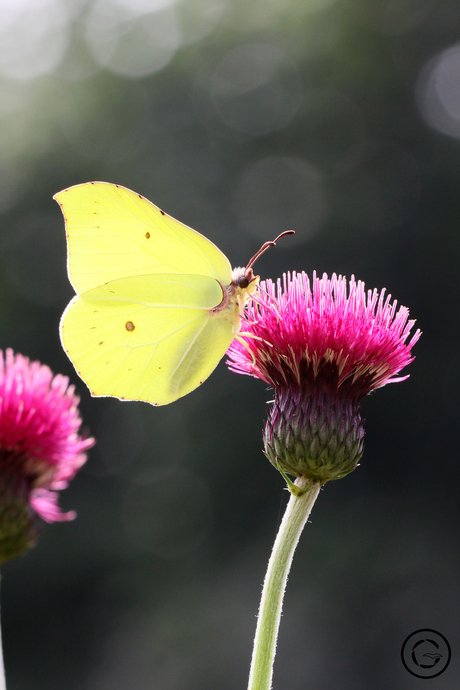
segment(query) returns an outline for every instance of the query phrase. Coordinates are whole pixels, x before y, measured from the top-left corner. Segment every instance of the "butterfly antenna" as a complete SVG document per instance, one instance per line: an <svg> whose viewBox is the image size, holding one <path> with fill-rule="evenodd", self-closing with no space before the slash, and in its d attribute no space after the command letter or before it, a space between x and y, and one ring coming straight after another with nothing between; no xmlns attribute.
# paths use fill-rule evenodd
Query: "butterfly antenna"
<svg viewBox="0 0 460 690"><path fill-rule="evenodd" d="M278 235L273 241L269 241L265 242L255 255L251 258L246 267L246 271L251 268L259 257L264 253L272 246L275 246L278 241L283 237L289 235L295 234L295 230L287 230Z"/></svg>

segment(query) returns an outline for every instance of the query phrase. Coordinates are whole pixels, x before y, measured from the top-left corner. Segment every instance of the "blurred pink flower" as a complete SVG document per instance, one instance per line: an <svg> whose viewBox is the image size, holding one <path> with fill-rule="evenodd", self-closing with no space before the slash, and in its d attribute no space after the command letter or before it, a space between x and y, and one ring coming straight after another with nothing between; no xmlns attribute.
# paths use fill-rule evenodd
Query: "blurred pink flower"
<svg viewBox="0 0 460 690"><path fill-rule="evenodd" d="M29 363L29 359L8 349L5 356L0 350L0 561L13 557L29 548L35 541L37 530L34 518L34 512L48 522L70 520L76 516L74 512L63 513L57 505L58 497L57 491L64 489L86 460L86 451L95 444L93 439L79 433L81 420L78 409L79 398L74 394L74 387L68 385L68 378L61 375L54 376L48 367L37 362Z"/></svg>
<svg viewBox="0 0 460 690"><path fill-rule="evenodd" d="M410 337L414 321L408 320L408 308L398 307L384 291L366 291L363 282L334 275L330 280L325 273L320 280L314 272L312 284L304 272L284 275L276 284L269 280L261 283L257 295L247 306L241 336L244 341L234 340L228 351L228 365L233 371L258 377L274 388L275 395L264 434L265 452L274 465L293 475L304 475L323 482L343 476L355 468L363 451L364 431L360 413L360 401L372 390L408 377L394 378L412 360L411 349L420 337L419 329Z"/></svg>

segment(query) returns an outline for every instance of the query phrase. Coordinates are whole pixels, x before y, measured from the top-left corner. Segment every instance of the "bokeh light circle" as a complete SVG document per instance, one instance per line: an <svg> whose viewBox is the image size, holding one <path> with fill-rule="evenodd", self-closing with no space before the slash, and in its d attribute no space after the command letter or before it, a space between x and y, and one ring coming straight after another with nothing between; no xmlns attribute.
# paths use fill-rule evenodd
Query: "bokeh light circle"
<svg viewBox="0 0 460 690"><path fill-rule="evenodd" d="M107 0L99 0L91 8L86 20L85 36L88 48L92 56L99 65L119 75L130 78L140 78L161 70L168 64L181 44L181 36L174 8L167 7L139 16L129 7L116 7Z"/></svg>
<svg viewBox="0 0 460 690"><path fill-rule="evenodd" d="M455 138L460 138L460 44L456 44L437 55L424 66L420 73L416 88L417 101L421 112L426 122L434 129Z"/></svg>
<svg viewBox="0 0 460 690"><path fill-rule="evenodd" d="M233 129L255 136L261 136L284 128L295 116L302 100L303 91L299 72L294 62L277 46L265 44L246 44L237 47L227 53L216 66L210 78L210 94L215 108L225 123Z"/></svg>

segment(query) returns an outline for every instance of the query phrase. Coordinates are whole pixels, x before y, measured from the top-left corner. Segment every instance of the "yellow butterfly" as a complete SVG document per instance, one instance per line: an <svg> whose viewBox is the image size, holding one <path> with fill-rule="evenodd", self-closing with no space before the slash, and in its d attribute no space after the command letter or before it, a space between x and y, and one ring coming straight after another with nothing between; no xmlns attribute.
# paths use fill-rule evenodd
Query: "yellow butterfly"
<svg viewBox="0 0 460 690"><path fill-rule="evenodd" d="M122 186L101 182L92 182L71 187L54 195L64 214L67 238L69 278L77 294L68 305L61 319L60 329L62 344L80 376L86 383L94 396L114 396L121 399L142 400L157 405L168 404L194 390L211 374L240 330L244 305L257 288L259 277L254 275L252 267L256 259L282 236L294 232L287 231L271 242L267 242L244 268L232 269L227 257L208 239L165 213L142 196Z"/></svg>

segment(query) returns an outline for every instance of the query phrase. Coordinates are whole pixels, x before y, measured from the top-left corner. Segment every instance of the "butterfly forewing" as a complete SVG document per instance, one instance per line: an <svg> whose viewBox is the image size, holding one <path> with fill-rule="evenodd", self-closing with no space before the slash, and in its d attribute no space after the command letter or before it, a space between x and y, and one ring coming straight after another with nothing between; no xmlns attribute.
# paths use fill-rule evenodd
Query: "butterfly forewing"
<svg viewBox="0 0 460 690"><path fill-rule="evenodd" d="M55 195L65 217L68 247L68 270L70 279L78 294L113 280L138 275L175 273L194 274L212 277L227 285L231 284L231 266L225 255L210 241L202 235L166 214L142 196L124 187L103 182L93 182L68 188Z"/></svg>

